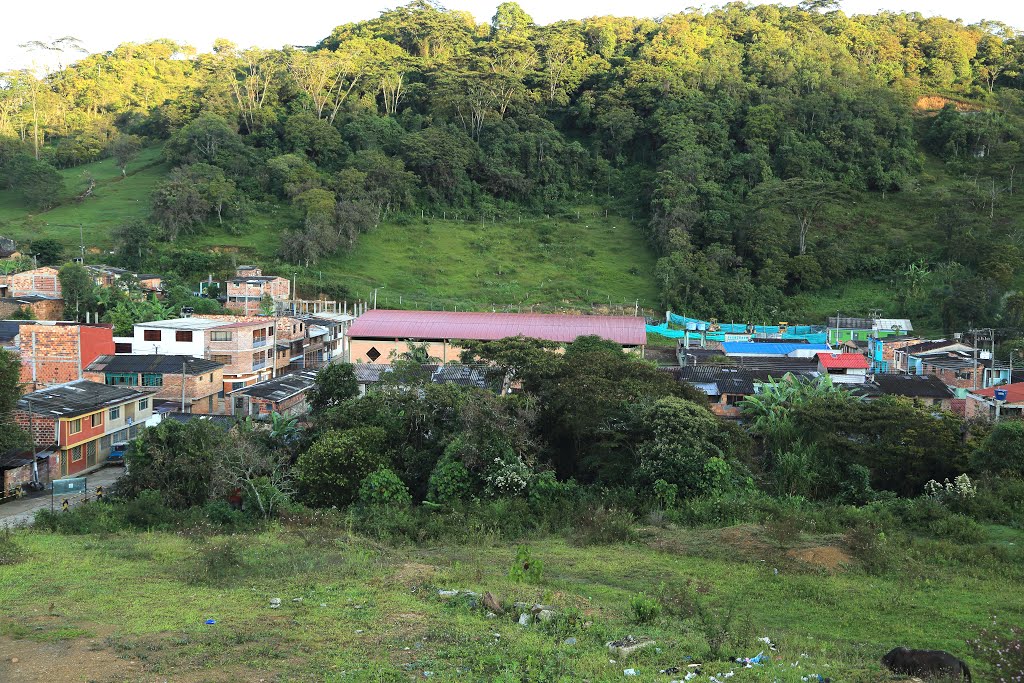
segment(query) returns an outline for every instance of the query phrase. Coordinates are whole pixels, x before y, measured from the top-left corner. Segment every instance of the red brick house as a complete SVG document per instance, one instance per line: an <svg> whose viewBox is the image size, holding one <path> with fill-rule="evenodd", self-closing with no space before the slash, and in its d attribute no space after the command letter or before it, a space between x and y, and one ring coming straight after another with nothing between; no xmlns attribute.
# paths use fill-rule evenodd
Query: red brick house
<svg viewBox="0 0 1024 683"><path fill-rule="evenodd" d="M71 322L33 321L0 321L0 345L18 354L21 362L21 381L30 391L48 385L65 383L82 378L84 369L101 354L113 354L115 350L111 325L88 325Z"/></svg>
<svg viewBox="0 0 1024 683"><path fill-rule="evenodd" d="M60 477L76 475L102 466L110 452L111 444L135 438L138 428L152 415L152 399L149 393L133 387L116 387L85 380L80 380L46 388L24 395L18 402L14 417L17 424L28 431L37 447L53 449L57 463L50 466L59 469Z"/></svg>
<svg viewBox="0 0 1024 683"><path fill-rule="evenodd" d="M244 315L255 315L260 313L260 305L264 296L268 295L275 301L287 301L291 294L290 281L285 277L263 275L261 269L255 266L239 266L236 270L236 276L226 281L226 300L225 307Z"/></svg>
<svg viewBox="0 0 1024 683"><path fill-rule="evenodd" d="M29 314L35 320L59 321L63 319L64 311L64 299L37 295L26 295L15 297L0 297L0 320L15 318L20 315Z"/></svg>

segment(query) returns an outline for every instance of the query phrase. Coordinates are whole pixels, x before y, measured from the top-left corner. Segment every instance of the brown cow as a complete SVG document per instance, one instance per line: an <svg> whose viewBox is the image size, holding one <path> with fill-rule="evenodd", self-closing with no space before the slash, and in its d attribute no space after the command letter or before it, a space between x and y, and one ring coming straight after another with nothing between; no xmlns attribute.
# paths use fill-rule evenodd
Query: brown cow
<svg viewBox="0 0 1024 683"><path fill-rule="evenodd" d="M898 647L887 653L881 660L882 664L886 666L892 672L924 677L941 677L945 676L961 678L969 682L973 681L967 664L953 655L944 651L930 650L913 650L903 647Z"/></svg>

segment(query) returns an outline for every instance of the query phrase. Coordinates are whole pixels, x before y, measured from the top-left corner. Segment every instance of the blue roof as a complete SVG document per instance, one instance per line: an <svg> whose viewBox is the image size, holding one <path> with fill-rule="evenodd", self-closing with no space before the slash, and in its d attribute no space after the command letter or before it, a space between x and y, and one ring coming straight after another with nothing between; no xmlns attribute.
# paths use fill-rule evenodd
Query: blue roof
<svg viewBox="0 0 1024 683"><path fill-rule="evenodd" d="M752 342L723 342L722 347L726 355L751 355L774 356L786 356L795 351L828 351L832 349L826 344L770 343Z"/></svg>

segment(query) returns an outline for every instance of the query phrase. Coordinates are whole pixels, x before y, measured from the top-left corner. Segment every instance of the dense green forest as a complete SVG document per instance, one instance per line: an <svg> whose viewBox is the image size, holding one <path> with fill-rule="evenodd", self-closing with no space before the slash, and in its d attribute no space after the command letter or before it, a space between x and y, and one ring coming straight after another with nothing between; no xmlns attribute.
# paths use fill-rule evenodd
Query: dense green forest
<svg viewBox="0 0 1024 683"><path fill-rule="evenodd" d="M42 75L25 69L0 76L0 182L24 204L43 212L61 196L62 170L110 157L126 175L145 152L160 144L166 170L152 189L146 220L128 222L112 234L122 264L140 269L170 262L183 277L203 273L212 265L202 235L237 233L273 214L276 258L307 268L349 251L381 222L402 225L427 213L490 222L529 216L574 221L581 206L635 217L658 258L655 272L661 306L722 319L766 319L794 311L790 301L851 282L871 282L894 299L887 311L950 330L978 323L1018 328L1024 315L1024 296L1016 293L1023 237L1016 166L1024 162L1024 45L1010 27L993 21L976 25L901 13L848 16L828 2L810 0L796 7L734 4L651 19L600 17L538 26L516 3L502 3L489 24L479 24L468 14L418 0L364 22L337 26L316 47L248 50L219 39L209 54L167 41L123 45L108 53L77 55L73 39L34 48L60 51L69 64Z"/></svg>

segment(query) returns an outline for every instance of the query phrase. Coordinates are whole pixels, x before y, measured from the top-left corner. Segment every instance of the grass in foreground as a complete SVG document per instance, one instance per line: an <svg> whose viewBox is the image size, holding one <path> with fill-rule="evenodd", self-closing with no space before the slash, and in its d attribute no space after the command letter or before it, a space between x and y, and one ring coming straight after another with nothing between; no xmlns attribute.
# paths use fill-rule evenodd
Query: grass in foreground
<svg viewBox="0 0 1024 683"><path fill-rule="evenodd" d="M867 576L834 537L801 536L787 551L758 526L717 530L646 530L641 543L580 548L553 537L529 540L531 556L544 567L531 584L508 578L517 548L481 533L480 543L422 548L384 546L337 531L296 535L284 529L252 535L197 537L159 533L69 537L26 531L14 536L24 552L21 563L0 568L5 617L0 617L0 654L19 652L24 674L35 658L62 653L66 680L123 681L346 681L453 680L464 681L614 681L634 668L638 682L671 680L659 670L701 662L705 675L735 670L733 681L799 681L818 673L846 683L891 680L876 661L894 645L948 649L971 661L963 643L997 611L1003 619L1019 621L1024 614L1020 570L991 563L981 548L914 559L882 576ZM701 605L705 616L674 617L663 612L646 623L636 623L630 603L639 594L662 598L687 592ZM490 619L473 598L440 598L441 588L493 592L510 611ZM515 601L553 605L560 615L547 625L519 626ZM604 643L629 635L655 639L657 644L626 660L610 655ZM754 656L764 649L773 656L769 665L746 669L724 659ZM12 677L16 665L0 658L0 680L44 680ZM75 678L78 652L89 677ZM713 657L708 643L721 634L720 653ZM281 598L280 609L270 609L271 598ZM778 651L756 640L768 636ZM675 605L686 613L687 598Z"/></svg>

